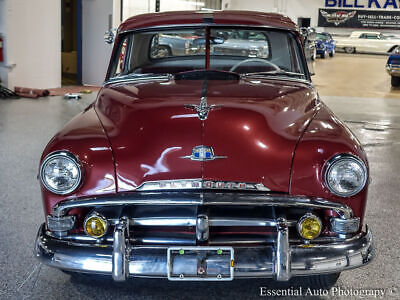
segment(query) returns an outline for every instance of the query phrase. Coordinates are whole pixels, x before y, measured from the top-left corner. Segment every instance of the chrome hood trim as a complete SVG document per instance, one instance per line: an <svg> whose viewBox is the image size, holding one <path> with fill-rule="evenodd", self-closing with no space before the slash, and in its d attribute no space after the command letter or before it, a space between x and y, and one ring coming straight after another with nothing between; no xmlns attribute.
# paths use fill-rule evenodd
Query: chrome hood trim
<svg viewBox="0 0 400 300"><path fill-rule="evenodd" d="M266 187L261 183L229 182L231 181L215 181L199 179L179 179L177 180L171 180L151 181L145 182L135 189L138 191L153 191L176 190L197 190L201 189L212 190L221 190L262 191L270 191L270 189Z"/></svg>

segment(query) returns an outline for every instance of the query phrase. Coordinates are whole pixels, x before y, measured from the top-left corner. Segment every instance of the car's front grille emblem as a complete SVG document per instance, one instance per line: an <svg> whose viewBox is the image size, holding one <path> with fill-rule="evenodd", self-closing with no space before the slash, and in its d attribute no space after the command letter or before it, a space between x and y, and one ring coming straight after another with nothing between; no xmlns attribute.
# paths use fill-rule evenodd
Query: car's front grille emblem
<svg viewBox="0 0 400 300"><path fill-rule="evenodd" d="M213 147L200 145L201 146L195 146L192 151L192 154L187 156L183 156L182 158L191 159L191 160L200 161L206 161L218 159L223 159L228 157L224 156L220 156L214 155Z"/></svg>

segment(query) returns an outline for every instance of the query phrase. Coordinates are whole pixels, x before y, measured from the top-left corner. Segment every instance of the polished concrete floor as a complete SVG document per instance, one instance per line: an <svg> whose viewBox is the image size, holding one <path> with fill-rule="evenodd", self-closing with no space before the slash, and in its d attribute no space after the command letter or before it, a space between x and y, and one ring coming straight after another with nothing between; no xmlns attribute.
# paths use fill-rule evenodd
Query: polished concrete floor
<svg viewBox="0 0 400 300"><path fill-rule="evenodd" d="M174 283L163 280L134 279L121 284L114 283L109 278L95 277L83 277L73 278L57 270L41 265L33 256L33 242L39 225L44 219L38 182L36 178L40 154L50 137L70 119L94 99L95 95L85 95L81 101L64 100L60 97L52 97L35 100L26 99L16 100L0 100L0 288L0 299L195 299L259 299L260 287L277 288L291 288L292 283L281 285L264 279L235 281L227 283ZM389 79L384 70L385 57L341 54L332 59L319 60L315 63L316 75L313 79L320 92L322 98L331 108L359 137L368 153L373 181L370 187L366 221L374 232L377 251L377 258L366 267L342 273L336 286L344 291L367 289L384 289L384 299L400 299L400 254L399 223L400 201L398 196L400 189L400 91L390 89ZM324 299L335 297L320 297Z"/></svg>

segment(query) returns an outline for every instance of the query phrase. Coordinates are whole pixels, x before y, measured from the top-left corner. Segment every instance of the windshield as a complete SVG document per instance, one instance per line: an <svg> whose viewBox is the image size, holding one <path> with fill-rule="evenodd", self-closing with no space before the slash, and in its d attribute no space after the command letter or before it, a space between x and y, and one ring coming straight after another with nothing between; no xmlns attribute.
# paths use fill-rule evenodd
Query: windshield
<svg viewBox="0 0 400 300"><path fill-rule="evenodd" d="M327 36L323 34L317 34L317 39L325 41L326 39L327 41Z"/></svg>
<svg viewBox="0 0 400 300"><path fill-rule="evenodd" d="M256 74L265 75L270 74L282 76L295 76L306 80L306 73L299 45L294 35L287 31L268 29L246 29L234 27L227 28L223 27L209 28L201 27L201 28L148 31L124 34L119 42L118 49L111 68L110 78L119 78L123 76L135 76L142 77L147 75L168 74L176 74L182 72L203 70L224 71L233 72L239 74ZM206 53L209 48L209 58Z"/></svg>

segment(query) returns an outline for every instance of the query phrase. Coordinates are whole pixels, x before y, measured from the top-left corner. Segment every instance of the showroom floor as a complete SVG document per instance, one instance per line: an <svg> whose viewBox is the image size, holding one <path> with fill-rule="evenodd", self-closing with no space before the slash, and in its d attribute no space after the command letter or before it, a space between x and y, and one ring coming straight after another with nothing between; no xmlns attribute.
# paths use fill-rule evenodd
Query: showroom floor
<svg viewBox="0 0 400 300"><path fill-rule="evenodd" d="M164 280L133 279L123 283L114 283L109 278L80 276L75 279L59 271L40 264L33 256L33 245L37 229L44 220L37 174L38 162L42 151L49 138L73 116L83 109L95 98L93 93L80 100L65 100L58 96L38 99L0 100L0 268L1 272L0 289L0 299L65 299L69 298L84 299L163 299L167 298L182 299L254 299L259 297L260 287L266 286L270 289L292 287L292 283L282 285L266 280L244 280L225 283L175 283ZM371 227L375 236L377 257L371 264L363 268L342 273L337 285L343 292L358 289L383 289L385 298L399 299L400 295L400 245L398 229L398 213L400 209L399 193L400 145L400 90L391 90L390 79L384 69L386 57L382 56L339 54L332 59L318 59L315 64L316 75L312 78L323 100L358 136L368 153L372 179L366 216L366 221Z"/></svg>

